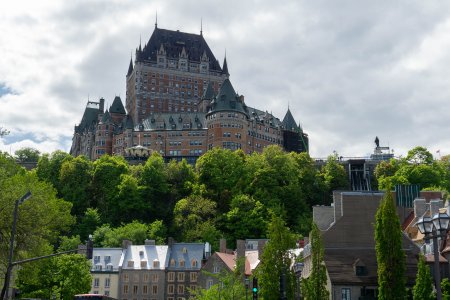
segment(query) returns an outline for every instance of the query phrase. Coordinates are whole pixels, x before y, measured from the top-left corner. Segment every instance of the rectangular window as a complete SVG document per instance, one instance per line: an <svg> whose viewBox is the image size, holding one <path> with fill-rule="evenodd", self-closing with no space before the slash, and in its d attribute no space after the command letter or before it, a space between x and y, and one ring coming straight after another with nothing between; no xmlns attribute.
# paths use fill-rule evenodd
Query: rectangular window
<svg viewBox="0 0 450 300"><path fill-rule="evenodd" d="M169 284L168 287L168 294L174 294L175 290L175 289L173 284Z"/></svg>
<svg viewBox="0 0 450 300"><path fill-rule="evenodd" d="M341 289L342 295L342 300L351 300L351 289L349 288L343 288Z"/></svg>
<svg viewBox="0 0 450 300"><path fill-rule="evenodd" d="M99 287L99 278L94 278L94 287L97 287L95 288Z"/></svg>
<svg viewBox="0 0 450 300"><path fill-rule="evenodd" d="M105 278L105 288L109 288L110 286L110 278Z"/></svg>
<svg viewBox="0 0 450 300"><path fill-rule="evenodd" d="M147 285L143 285L143 294L148 294L148 286Z"/></svg>
<svg viewBox="0 0 450 300"><path fill-rule="evenodd" d="M152 288L152 295L156 295L158 292L158 286L157 285L153 285Z"/></svg>
<svg viewBox="0 0 450 300"><path fill-rule="evenodd" d="M179 272L177 275L177 281L182 282L186 281L185 280L185 273L183 272Z"/></svg>
<svg viewBox="0 0 450 300"><path fill-rule="evenodd" d="M138 287L139 286L135 285L133 287L133 294L137 294L138 292Z"/></svg>
<svg viewBox="0 0 450 300"><path fill-rule="evenodd" d="M193 282L197 282L197 273L195 272L191 272L190 275L190 281Z"/></svg>
<svg viewBox="0 0 450 300"><path fill-rule="evenodd" d="M123 288L123 292L124 294L128 294L128 285L124 285Z"/></svg>
<svg viewBox="0 0 450 300"><path fill-rule="evenodd" d="M152 274L152 282L158 282L159 279L158 274Z"/></svg>
<svg viewBox="0 0 450 300"><path fill-rule="evenodd" d="M169 282L173 282L175 278L175 273L173 272L169 272L168 275L168 280Z"/></svg>
<svg viewBox="0 0 450 300"><path fill-rule="evenodd" d="M178 289L177 293L180 294L184 294L184 285L178 285Z"/></svg>

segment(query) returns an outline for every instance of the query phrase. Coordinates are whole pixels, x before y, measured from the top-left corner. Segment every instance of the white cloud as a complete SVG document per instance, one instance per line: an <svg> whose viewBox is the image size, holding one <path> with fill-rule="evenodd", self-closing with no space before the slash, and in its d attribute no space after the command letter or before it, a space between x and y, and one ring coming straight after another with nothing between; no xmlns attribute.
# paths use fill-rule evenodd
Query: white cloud
<svg viewBox="0 0 450 300"><path fill-rule="evenodd" d="M0 150L7 151L23 146L32 146L43 152L51 152L57 149L69 150L74 125L80 121L88 97L95 100L102 95L110 105L114 95L125 95L125 77L131 52L138 46L140 35L144 44L153 32L156 10L158 10L158 27L196 33L200 32L200 19L203 19L203 35L221 63L226 49L232 84L245 98L248 105L272 112L282 119L289 105L295 119L301 122L305 131L310 135L312 156L323 157L335 150L343 156L360 156L372 152L374 139L377 134L383 145L389 144L400 155L418 144L433 150L440 149L442 155L450 153L446 118L450 107L448 85L450 57L447 50L450 45L450 4L436 4L422 1L376 2L349 0L336 2L324 1L285 1L277 5L272 1L182 1L178 0L156 1L109 1L101 0L66 2L20 1L0 3L0 86L14 93L0 96L0 125L11 130L11 135L0 140Z"/></svg>

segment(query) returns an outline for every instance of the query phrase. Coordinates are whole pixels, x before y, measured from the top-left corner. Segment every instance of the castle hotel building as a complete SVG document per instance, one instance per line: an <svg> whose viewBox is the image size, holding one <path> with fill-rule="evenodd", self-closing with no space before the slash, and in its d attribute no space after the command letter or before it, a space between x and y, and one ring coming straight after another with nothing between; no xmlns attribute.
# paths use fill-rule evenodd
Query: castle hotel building
<svg viewBox="0 0 450 300"><path fill-rule="evenodd" d="M261 152L265 146L274 144L279 145L287 151L303 152L308 150L308 136L295 121L289 109L282 121L266 111L247 106L242 95L236 93L230 81L226 58L221 67L202 35L192 34L158 28L155 23L155 29L147 44L136 49L134 64L132 58L126 76L126 98L124 107L121 98L116 96L110 107L105 110L103 97L98 102L88 101L81 123L75 127L70 153L75 156L84 155L94 160L104 154L124 156L128 159L143 159L155 151L161 154L166 160L186 158L190 163L194 163L198 157L214 146L232 150L241 149L246 153Z"/></svg>

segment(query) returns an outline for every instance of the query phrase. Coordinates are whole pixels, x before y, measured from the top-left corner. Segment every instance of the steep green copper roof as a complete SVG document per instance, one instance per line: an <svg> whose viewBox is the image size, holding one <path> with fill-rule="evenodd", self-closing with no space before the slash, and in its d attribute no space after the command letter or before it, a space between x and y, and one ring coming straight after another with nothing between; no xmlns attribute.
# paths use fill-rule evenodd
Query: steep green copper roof
<svg viewBox="0 0 450 300"><path fill-rule="evenodd" d="M132 58L130 60L129 68L126 76L128 76L132 73L133 69L133 65Z"/></svg>
<svg viewBox="0 0 450 300"><path fill-rule="evenodd" d="M102 123L107 123L107 122L111 121L111 117L107 109L106 111L102 117Z"/></svg>
<svg viewBox="0 0 450 300"><path fill-rule="evenodd" d="M222 74L224 74L228 76L230 75L228 71L227 62L226 58L225 56L223 65L222 70Z"/></svg>
<svg viewBox="0 0 450 300"><path fill-rule="evenodd" d="M202 97L202 99L213 99L215 95L214 92L212 85L212 84L213 83L209 82L207 87Z"/></svg>
<svg viewBox="0 0 450 300"><path fill-rule="evenodd" d="M120 97L118 96L116 96L109 110L110 110L110 113L113 113L126 114L125 110Z"/></svg>
<svg viewBox="0 0 450 300"><path fill-rule="evenodd" d="M103 112L101 112L98 107L98 103L90 102L88 102L81 121L79 125L75 127L75 131L80 133L84 131L85 129L89 129L92 125L96 123L98 119L98 115Z"/></svg>
<svg viewBox="0 0 450 300"><path fill-rule="evenodd" d="M248 115L244 106L244 104L236 93L229 79L227 77L224 81L218 94L215 99L211 103L211 112L222 111L235 111L243 113Z"/></svg>
<svg viewBox="0 0 450 300"><path fill-rule="evenodd" d="M288 110L282 122L282 123L286 130L293 131L299 131L300 129L296 123L289 108L288 109Z"/></svg>

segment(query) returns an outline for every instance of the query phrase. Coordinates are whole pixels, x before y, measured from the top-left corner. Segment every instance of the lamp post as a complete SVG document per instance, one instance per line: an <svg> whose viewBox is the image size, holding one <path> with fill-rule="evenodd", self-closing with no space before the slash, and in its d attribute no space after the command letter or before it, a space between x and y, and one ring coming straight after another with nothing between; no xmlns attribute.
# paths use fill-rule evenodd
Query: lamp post
<svg viewBox="0 0 450 300"><path fill-rule="evenodd" d="M433 240L434 271L435 283L436 290L437 296L437 300L442 300L442 295L440 281L439 251L438 238L445 239L447 234L450 217L446 213L442 213L438 212L432 217L422 217L418 220L416 224L420 232L425 235L425 241Z"/></svg>
<svg viewBox="0 0 450 300"><path fill-rule="evenodd" d="M304 263L302 262L296 262L294 265L294 270L296 277L297 294L297 298L295 299L301 299L301 291L300 284L302 271L304 267Z"/></svg>
<svg viewBox="0 0 450 300"><path fill-rule="evenodd" d="M12 270L13 264L14 243L15 239L16 230L16 226L18 210L18 206L24 202L31 197L31 192L29 191L24 195L20 198L21 199L16 200L14 209L13 214L13 222L11 232L9 251L7 271L5 281L5 287L6 287L4 300L7 300L9 295L9 287Z"/></svg>
<svg viewBox="0 0 450 300"><path fill-rule="evenodd" d="M245 291L246 296L246 300L248 300L248 295L249 279L247 278L246 277L244 281L245 285L245 287L246 293Z"/></svg>

